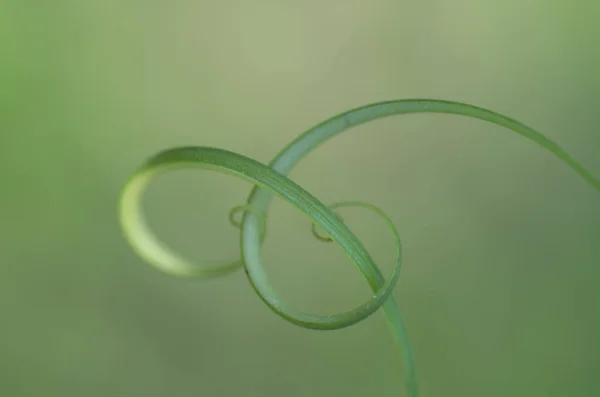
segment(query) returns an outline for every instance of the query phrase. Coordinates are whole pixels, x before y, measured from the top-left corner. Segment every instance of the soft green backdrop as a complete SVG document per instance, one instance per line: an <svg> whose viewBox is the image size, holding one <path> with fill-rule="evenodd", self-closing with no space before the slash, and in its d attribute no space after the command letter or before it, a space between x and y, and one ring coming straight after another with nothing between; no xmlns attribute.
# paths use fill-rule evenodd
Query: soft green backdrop
<svg viewBox="0 0 600 397"><path fill-rule="evenodd" d="M417 1L372 0L238 1L47 1L3 0L0 9L0 396L403 396L400 364L380 314L348 329L331 332L307 331L284 322L258 300L241 271L230 278L196 283L169 278L143 263L126 245L117 222L117 197L126 179L139 163L158 150L182 144L209 145L236 151L266 162L301 131L332 115L358 105L391 98L430 97L465 101L505 113L537 128L561 144L595 174L600 176L600 75L600 6L593 0ZM395 294L406 314L423 396L600 396L600 279L600 195L548 153L508 131L476 121L447 116L423 115L392 118L362 126L329 142L295 170L291 177L325 202L364 199L384 208L399 226L404 242L406 267ZM265 249L266 264L283 296L305 310L327 313L351 307L368 297L368 287L338 248L312 239L308 221L285 205L275 202ZM192 170L159 178L146 195L150 220L163 239L189 255L215 261L237 257L239 234L227 224L227 210L245 199L250 186L230 177ZM381 221L360 210L344 210L344 217L388 273L391 268L392 241Z"/></svg>

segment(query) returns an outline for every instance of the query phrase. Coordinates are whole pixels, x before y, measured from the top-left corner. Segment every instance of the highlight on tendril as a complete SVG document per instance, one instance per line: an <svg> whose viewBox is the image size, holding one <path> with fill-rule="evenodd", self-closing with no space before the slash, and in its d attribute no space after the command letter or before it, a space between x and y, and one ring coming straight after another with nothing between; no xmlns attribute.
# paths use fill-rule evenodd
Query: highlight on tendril
<svg viewBox="0 0 600 397"><path fill-rule="evenodd" d="M207 278L226 275L243 266L252 287L263 302L282 318L292 323L306 328L323 330L343 328L359 322L382 308L392 337L399 348L403 368L406 391L410 397L418 396L418 386L413 355L403 317L392 292L399 277L402 250L399 235L391 219L380 209L370 204L359 202L343 202L327 206L287 177L295 165L303 158L326 141L346 130L372 120L395 115L421 113L434 113L458 115L481 120L506 128L540 145L574 171L596 190L600 192L600 181L555 143L544 135L520 122L487 109L458 102L430 99L408 99L375 103L350 110L324 121L300 135L280 152L268 165L227 150L201 146L171 148L153 155L134 173L124 188L120 200L119 216L125 237L138 255L160 270L175 276ZM172 251L155 236L146 223L141 204L143 193L150 180L159 174L184 168L198 168L229 174L251 182L254 186L245 204L233 208L229 215L230 222L240 229L241 259L218 266L200 265ZM302 312L290 306L279 297L269 280L262 262L261 246L266 237L266 223L270 202L274 196L286 201L310 219L313 233L319 240L336 242L352 261L368 284L373 294L372 298L355 309L333 315L319 315ZM391 276L386 281L377 265L361 242L333 209L345 206L357 206L371 210L384 219L394 236L396 243L396 263ZM241 222L234 218L239 212L242 217ZM325 234L318 233L317 228Z"/></svg>

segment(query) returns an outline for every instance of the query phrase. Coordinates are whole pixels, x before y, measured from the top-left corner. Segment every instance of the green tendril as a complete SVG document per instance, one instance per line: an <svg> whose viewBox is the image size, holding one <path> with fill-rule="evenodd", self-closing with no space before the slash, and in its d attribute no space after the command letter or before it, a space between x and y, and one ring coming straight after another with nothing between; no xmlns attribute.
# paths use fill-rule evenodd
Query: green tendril
<svg viewBox="0 0 600 397"><path fill-rule="evenodd" d="M420 113L436 113L460 115L489 122L507 128L545 148L579 175L590 185L600 193L600 181L555 143L537 131L515 120L486 109L458 102L426 99L409 99L376 103L351 110L327 120L300 135L286 147L267 165L233 152L209 147L184 147L168 149L152 156L137 170L125 186L120 200L120 220L126 238L138 255L160 270L178 277L212 277L226 275L243 266L251 285L261 300L277 314L292 323L306 328L323 330L338 329L357 323L382 308L393 338L400 350L407 393L411 397L418 396L417 381L412 354L403 318L392 292L397 282L401 266L401 251L400 237L390 218L377 207L361 202L341 202L328 207L287 177L297 163L324 142L342 132L369 121L394 115ZM245 205L234 207L229 214L230 223L240 229L241 259L218 266L199 266L173 252L156 237L147 226L142 210L141 199L147 185L153 177L166 172L187 168L199 168L230 174L255 184ZM322 316L296 310L280 299L269 281L262 262L261 245L266 235L266 222L270 201L276 195L299 210L311 220L313 234L322 241L334 241L341 247L356 266L373 291L372 298L355 309L342 313ZM386 221L396 240L396 262L391 277L386 281L365 247L333 210L343 206L357 206L372 210ZM233 216L242 212L242 221L237 221ZM325 238L317 232L317 227L325 233Z"/></svg>
<svg viewBox="0 0 600 397"><path fill-rule="evenodd" d="M239 229L241 229L242 222L235 219L235 215L238 213L242 213L248 211L253 213L260 217L262 221L261 236L261 243L266 237L266 233L267 229L266 224L266 214L248 204L240 205L234 207L230 210L228 218L231 225Z"/></svg>
<svg viewBox="0 0 600 397"><path fill-rule="evenodd" d="M322 242L328 243L333 241L331 237L327 236L322 236L318 231L318 225L314 223L312 223L311 227L311 231L314 237L318 240ZM343 223L343 219L341 216L338 212L334 212L334 213ZM337 204L330 205L329 208L331 209L335 208L335 206L341 204L339 203L335 203Z"/></svg>

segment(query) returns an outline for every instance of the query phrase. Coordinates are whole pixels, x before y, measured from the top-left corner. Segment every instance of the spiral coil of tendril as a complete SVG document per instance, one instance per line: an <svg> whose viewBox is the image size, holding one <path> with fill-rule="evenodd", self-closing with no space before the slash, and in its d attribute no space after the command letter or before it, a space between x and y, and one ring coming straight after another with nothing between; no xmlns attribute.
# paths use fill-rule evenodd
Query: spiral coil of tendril
<svg viewBox="0 0 600 397"><path fill-rule="evenodd" d="M353 109L322 122L299 136L285 148L267 165L233 152L209 147L183 147L167 149L149 158L133 175L123 189L120 204L120 220L126 238L138 255L160 270L175 276L205 278L225 275L243 267L252 286L262 301L281 317L297 325L312 329L338 329L358 323L382 307L393 338L400 348L407 392L412 397L418 395L413 359L403 319L392 293L399 276L401 264L401 247L399 235L390 218L381 209L369 204L355 201L341 202L328 207L286 176L300 160L327 140L344 131L372 120L395 115L419 113L438 113L460 115L489 122L509 129L545 148L583 178L587 183L600 192L600 181L555 143L537 131L515 120L486 109L458 102L429 99L408 99L376 103ZM148 183L158 174L184 168L202 168L234 175L255 184L245 204L231 209L230 222L241 229L241 258L218 267L198 266L169 249L148 228L142 211L141 198ZM371 299L353 310L333 315L317 315L293 309L280 299L270 284L261 260L261 245L266 237L266 220L271 199L275 196L284 199L311 219L313 226L313 234L322 241L334 241L347 253L375 293ZM385 220L393 234L396 242L396 263L391 276L386 281L370 255L359 240L332 210L344 206L358 206L373 211ZM320 236L316 230L318 225L327 235ZM236 213L243 213L241 222L235 219Z"/></svg>

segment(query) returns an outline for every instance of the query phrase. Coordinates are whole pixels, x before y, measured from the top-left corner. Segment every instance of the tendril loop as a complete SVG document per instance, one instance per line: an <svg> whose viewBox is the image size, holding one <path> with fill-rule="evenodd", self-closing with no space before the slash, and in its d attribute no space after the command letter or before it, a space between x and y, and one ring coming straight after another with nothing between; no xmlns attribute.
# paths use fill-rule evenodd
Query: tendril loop
<svg viewBox="0 0 600 397"><path fill-rule="evenodd" d="M240 205L234 207L230 210L228 218L231 225L238 229L241 229L242 222L235 219L235 215L246 211L251 212L255 214L260 217L262 222L261 235L261 242L263 242L266 237L267 226L266 225L266 214L248 204Z"/></svg>
<svg viewBox="0 0 600 397"><path fill-rule="evenodd" d="M393 338L400 349L406 389L410 397L418 396L417 380L410 346L402 315L392 294L400 273L402 249L398 233L390 218L380 209L370 204L355 201L339 202L328 207L286 176L297 163L324 142L344 131L372 120L395 115L421 113L435 113L459 115L481 120L504 127L536 143L550 152L574 171L596 190L600 192L600 181L555 143L537 131L517 121L487 109L457 102L429 99L409 99L375 103L351 110L322 122L299 136L285 148L267 165L233 152L209 147L183 147L168 149L152 156L135 172L123 189L120 202L120 221L126 238L138 255L160 270L175 276L206 278L227 275L243 266L251 285L261 300L277 314L292 323L307 328L324 330L342 328L357 323L382 308ZM143 214L141 201L144 190L151 179L162 173L185 168L200 168L229 174L249 181L255 185L244 205L234 207L229 214L230 223L240 229L241 258L218 266L199 266L172 251L155 236L147 225ZM261 259L261 245L266 237L266 222L270 201L275 196L282 198L311 219L313 235L321 241L337 243L354 263L373 291L373 297L359 307L344 313L322 316L301 312L290 307L280 299L268 279ZM396 262L391 277L386 281L365 247L333 209L346 206L357 206L371 210L384 219L394 236L396 243ZM238 221L234 216L242 213L242 220ZM317 228L324 232L325 236L317 232Z"/></svg>

